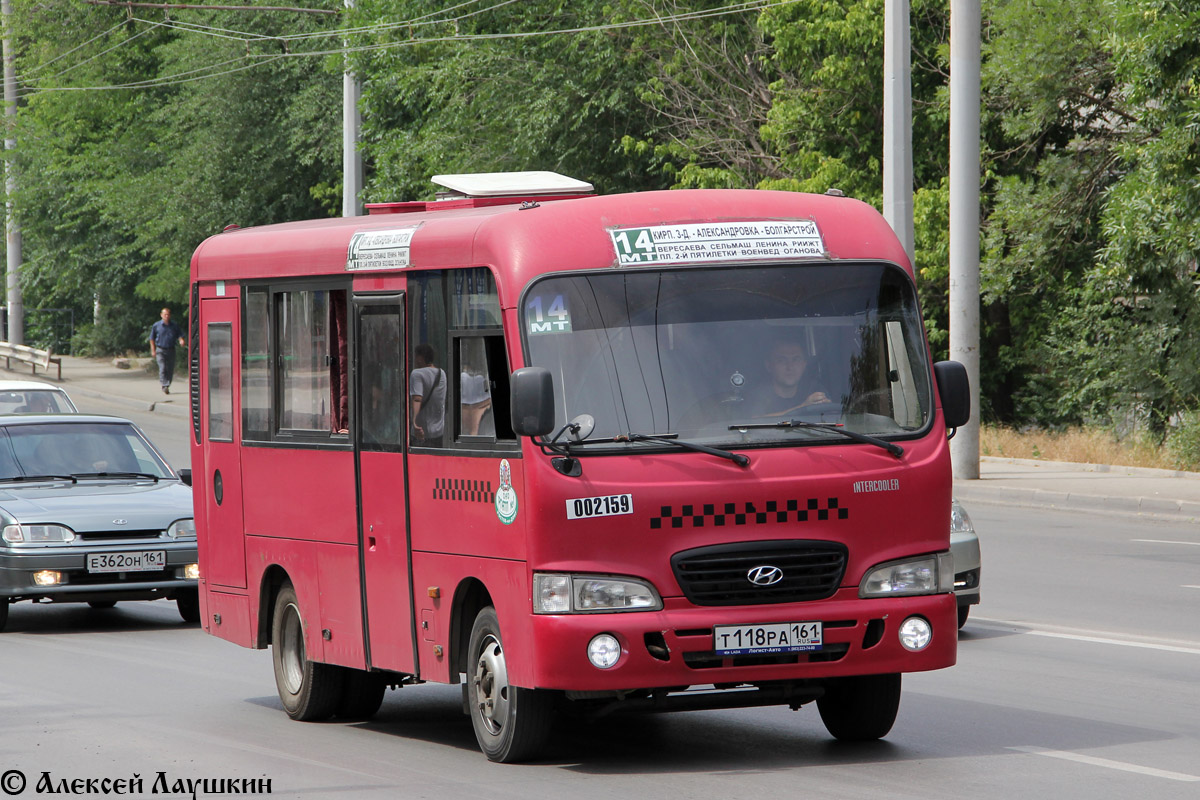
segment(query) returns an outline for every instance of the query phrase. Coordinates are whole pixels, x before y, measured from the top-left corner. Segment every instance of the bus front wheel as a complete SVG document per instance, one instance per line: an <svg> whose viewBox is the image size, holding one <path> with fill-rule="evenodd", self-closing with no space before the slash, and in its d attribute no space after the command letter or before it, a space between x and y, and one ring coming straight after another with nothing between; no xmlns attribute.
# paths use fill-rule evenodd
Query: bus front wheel
<svg viewBox="0 0 1200 800"><path fill-rule="evenodd" d="M285 585L278 594L272 619L272 654L277 691L288 717L303 721L318 721L331 717L341 700L343 685L342 676L336 667L308 660L305 641L306 631L295 591L291 585Z"/></svg>
<svg viewBox="0 0 1200 800"><path fill-rule="evenodd" d="M480 749L491 761L507 763L534 758L546 741L553 715L553 698L545 691L515 687L509 683L504 647L495 609L490 606L481 610L475 620L469 640L467 693L470 716Z"/></svg>
<svg viewBox="0 0 1200 800"><path fill-rule="evenodd" d="M817 700L818 709L822 720L830 734L841 741L866 741L882 738L891 730L897 715L901 691L901 674L886 674L853 677L838 679L826 686L825 694Z"/></svg>

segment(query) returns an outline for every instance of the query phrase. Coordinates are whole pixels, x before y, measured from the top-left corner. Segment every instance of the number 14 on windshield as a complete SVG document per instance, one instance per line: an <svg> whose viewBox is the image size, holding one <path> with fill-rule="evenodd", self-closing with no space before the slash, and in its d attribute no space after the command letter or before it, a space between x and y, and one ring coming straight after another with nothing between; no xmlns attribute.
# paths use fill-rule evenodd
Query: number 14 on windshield
<svg viewBox="0 0 1200 800"><path fill-rule="evenodd" d="M541 295L530 298L526 305L526 320L530 334L568 332L572 330L570 315L565 303L563 295L558 294L549 302L548 307L544 309L545 300Z"/></svg>

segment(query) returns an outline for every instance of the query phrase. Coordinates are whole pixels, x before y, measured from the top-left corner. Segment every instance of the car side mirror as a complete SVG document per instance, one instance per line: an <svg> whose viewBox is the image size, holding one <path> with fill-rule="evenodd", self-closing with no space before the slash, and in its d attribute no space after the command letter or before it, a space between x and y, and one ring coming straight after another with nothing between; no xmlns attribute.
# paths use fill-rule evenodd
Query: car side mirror
<svg viewBox="0 0 1200 800"><path fill-rule="evenodd" d="M971 400L969 379L966 367L961 363L953 361L941 361L934 364L934 374L941 402L946 428L956 428L966 424L971 418Z"/></svg>
<svg viewBox="0 0 1200 800"><path fill-rule="evenodd" d="M548 435L553 430L555 419L553 381L551 373L544 367L526 367L514 371L510 378L510 413L513 432L519 435L532 437Z"/></svg>
<svg viewBox="0 0 1200 800"><path fill-rule="evenodd" d="M188 468L178 470L179 479L186 485L190 487L192 486L192 470Z"/></svg>

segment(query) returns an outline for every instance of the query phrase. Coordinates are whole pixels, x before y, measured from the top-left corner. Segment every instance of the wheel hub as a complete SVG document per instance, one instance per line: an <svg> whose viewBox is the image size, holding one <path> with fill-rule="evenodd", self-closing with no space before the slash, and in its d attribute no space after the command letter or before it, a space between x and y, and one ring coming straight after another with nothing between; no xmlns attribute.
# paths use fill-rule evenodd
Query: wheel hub
<svg viewBox="0 0 1200 800"><path fill-rule="evenodd" d="M477 710L484 726L490 734L497 735L501 732L508 713L509 691L505 659L501 643L493 636L489 635L482 644L475 668L473 679Z"/></svg>

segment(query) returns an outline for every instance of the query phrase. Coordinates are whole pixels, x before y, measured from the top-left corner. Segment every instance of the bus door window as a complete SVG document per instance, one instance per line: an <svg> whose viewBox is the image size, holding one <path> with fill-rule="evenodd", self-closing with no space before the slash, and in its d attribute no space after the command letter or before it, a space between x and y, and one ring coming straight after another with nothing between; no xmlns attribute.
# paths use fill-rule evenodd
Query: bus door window
<svg viewBox="0 0 1200 800"><path fill-rule="evenodd" d="M369 450L400 451L403 441L404 400L402 351L400 344L403 333L400 329L400 315L394 306L367 308L361 316L359 347L361 405L360 436L362 447Z"/></svg>
<svg viewBox="0 0 1200 800"><path fill-rule="evenodd" d="M343 433L348 431L348 379L346 371L346 291L303 291L279 292L276 305L280 338L280 381L279 428L287 430L316 431Z"/></svg>
<svg viewBox="0 0 1200 800"><path fill-rule="evenodd" d="M231 441L233 437L232 345L232 332L230 323L210 323L207 330L208 398L208 438L212 440Z"/></svg>

